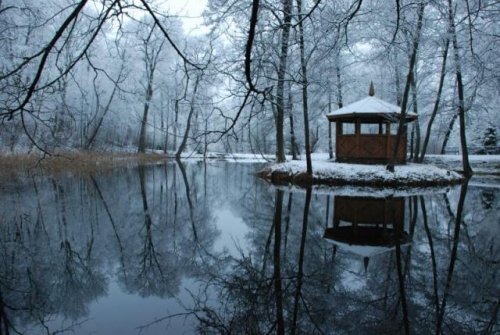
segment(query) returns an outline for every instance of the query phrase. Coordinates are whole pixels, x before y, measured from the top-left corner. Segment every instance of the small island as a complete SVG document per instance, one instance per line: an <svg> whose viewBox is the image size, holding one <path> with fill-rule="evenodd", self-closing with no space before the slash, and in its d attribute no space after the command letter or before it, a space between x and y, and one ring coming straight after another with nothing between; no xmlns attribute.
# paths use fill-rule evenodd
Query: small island
<svg viewBox="0 0 500 335"><path fill-rule="evenodd" d="M371 83L368 97L343 107L326 115L328 122L335 122L335 151L336 159L316 159L313 163L313 175L307 174L306 161L292 161L271 165L258 172L259 176L274 183L281 184L291 183L305 186L314 184L333 185L348 185L384 187L415 186L438 186L456 184L464 181L464 177L456 172L426 164L407 164L406 160L407 152L407 145L406 124L417 119L417 115L413 113L407 113L401 114L401 108L378 98L374 96L373 82ZM393 172L387 170L386 165L390 163L394 153L394 161L397 164ZM398 138L398 125L402 120L404 125Z"/></svg>
<svg viewBox="0 0 500 335"><path fill-rule="evenodd" d="M314 185L348 185L382 187L393 187L408 186L417 187L440 186L458 184L464 181L464 177L456 172L427 164L413 164L397 165L394 172L388 171L385 165L377 164L358 164L334 162L327 159L317 159L313 161L314 172L311 178L306 172L306 161L290 161L283 163L268 166L258 172L258 176L276 184L287 184L291 183L303 186Z"/></svg>

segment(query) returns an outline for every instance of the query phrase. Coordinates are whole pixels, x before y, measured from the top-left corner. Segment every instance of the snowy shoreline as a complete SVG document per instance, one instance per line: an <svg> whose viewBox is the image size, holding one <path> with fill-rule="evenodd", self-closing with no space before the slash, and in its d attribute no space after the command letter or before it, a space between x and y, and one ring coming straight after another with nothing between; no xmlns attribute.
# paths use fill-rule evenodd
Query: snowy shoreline
<svg viewBox="0 0 500 335"><path fill-rule="evenodd" d="M304 186L313 185L346 185L380 187L416 186L420 187L427 186L442 186L458 184L464 182L464 177L456 172L427 164L416 164L412 163L404 165L396 165L394 173L387 170L385 165L369 165L340 163L328 161L313 161L313 173L312 177L306 174L306 161L289 161L284 163L269 165L257 173L258 176L276 184L295 184Z"/></svg>

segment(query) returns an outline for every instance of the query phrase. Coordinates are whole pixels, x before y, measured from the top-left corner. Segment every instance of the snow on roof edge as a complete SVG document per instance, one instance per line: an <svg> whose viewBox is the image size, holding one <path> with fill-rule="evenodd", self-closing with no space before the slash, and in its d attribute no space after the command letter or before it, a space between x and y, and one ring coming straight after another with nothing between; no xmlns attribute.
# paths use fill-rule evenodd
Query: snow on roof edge
<svg viewBox="0 0 500 335"><path fill-rule="evenodd" d="M362 99L347 105L334 111L325 115L329 116L338 116L354 114L401 114L401 107L395 105L373 96L369 96ZM407 112L406 115L409 116L416 116L418 115L412 112Z"/></svg>

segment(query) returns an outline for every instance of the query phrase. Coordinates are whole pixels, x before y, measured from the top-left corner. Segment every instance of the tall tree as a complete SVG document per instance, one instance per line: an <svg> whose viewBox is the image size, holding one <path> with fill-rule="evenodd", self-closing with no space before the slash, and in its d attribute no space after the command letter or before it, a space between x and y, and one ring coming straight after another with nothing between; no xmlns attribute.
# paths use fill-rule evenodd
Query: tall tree
<svg viewBox="0 0 500 335"><path fill-rule="evenodd" d="M176 153L176 160L180 160L182 152L186 149L187 142L189 134L191 127L191 121L193 116L195 112L196 102L196 98L198 89L202 75L202 73L198 73L197 72L192 91L191 98L189 105L189 110L188 117L186 122L186 126L182 140ZM189 83L189 77L187 67L186 69L186 78L187 76L186 91Z"/></svg>
<svg viewBox="0 0 500 335"><path fill-rule="evenodd" d="M462 79L462 71L460 62L459 47L458 43L454 17L452 0L448 0L448 9L449 31L452 40L453 52L453 56L455 64L456 81L458 97L458 112L460 128L460 139L462 158L463 173L466 178L471 177L473 172L469 162L465 125L465 108L464 85Z"/></svg>
<svg viewBox="0 0 500 335"><path fill-rule="evenodd" d="M433 108L430 119L428 122L426 131L421 151L419 159L419 162L423 162L427 149L431 133L431 129L436 116L439 109L439 105L440 105L443 87L446 75L446 67L449 45L449 39L450 38L446 37L445 44L442 53L443 60L441 66L439 82L435 100Z"/></svg>
<svg viewBox="0 0 500 335"><path fill-rule="evenodd" d="M305 55L304 34L303 23L302 4L302 0L297 0L296 3L297 3L299 35L300 58L301 62L301 71L302 99L304 130L304 143L305 147L307 170L307 172L311 177L313 172L311 158L311 151L309 135L309 122L308 99L308 88L307 65Z"/></svg>
<svg viewBox="0 0 500 335"><path fill-rule="evenodd" d="M401 142L401 137L405 131L406 111L411 83L413 80L417 55L419 46L420 39L420 35L422 28L425 7L425 3L421 0L418 5L417 20L417 24L415 34L413 38L412 49L411 57L410 57L407 77L402 101L400 117L399 121L398 130L392 156L387 166L387 170L394 172L394 167L396 160L399 146Z"/></svg>
<svg viewBox="0 0 500 335"><path fill-rule="evenodd" d="M289 41L291 22L291 12L292 8L291 4L291 0L282 0L283 21L281 35L281 43L279 57L279 62L277 75L276 104L275 122L276 128L276 162L283 162L286 160L284 146L284 112L285 108L284 91L286 73L289 47Z"/></svg>

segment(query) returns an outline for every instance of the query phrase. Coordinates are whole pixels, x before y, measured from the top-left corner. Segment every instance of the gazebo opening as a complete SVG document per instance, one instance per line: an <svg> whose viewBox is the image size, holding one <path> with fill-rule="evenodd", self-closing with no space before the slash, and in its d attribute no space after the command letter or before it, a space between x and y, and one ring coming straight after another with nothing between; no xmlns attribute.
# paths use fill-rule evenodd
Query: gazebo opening
<svg viewBox="0 0 500 335"><path fill-rule="evenodd" d="M374 96L373 84L371 84L368 97L341 108L327 115L328 120L335 123L335 136L336 142L335 149L337 162L345 162L375 164L383 164L388 163L392 156L395 147L399 121L401 117L401 108L397 106L384 101ZM406 164L407 146L406 124L397 150L396 164ZM407 123L415 120L418 116L413 113L406 113L404 122Z"/></svg>

